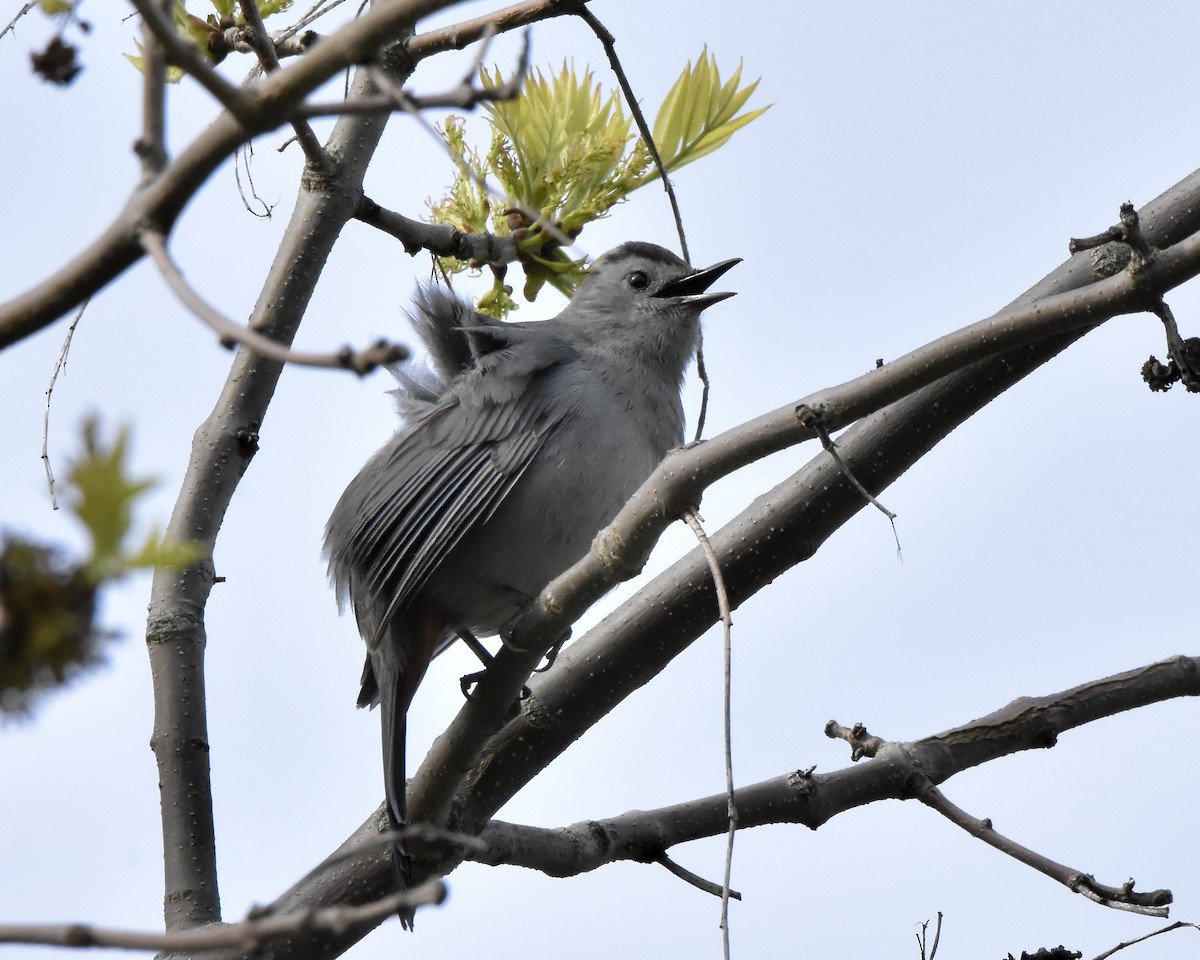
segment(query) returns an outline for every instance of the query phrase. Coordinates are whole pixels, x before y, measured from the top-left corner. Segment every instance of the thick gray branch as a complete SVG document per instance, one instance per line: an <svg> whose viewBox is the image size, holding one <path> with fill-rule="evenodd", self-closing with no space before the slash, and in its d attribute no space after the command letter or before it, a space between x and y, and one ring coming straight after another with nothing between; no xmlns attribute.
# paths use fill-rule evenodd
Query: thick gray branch
<svg viewBox="0 0 1200 960"><path fill-rule="evenodd" d="M535 697L545 697L551 725L520 718L485 750L493 761L506 752L505 741L521 748L503 762L480 762L486 740L497 734L538 656L613 584L636 573L664 528L700 497L706 485L759 457L814 436L812 414L830 431L864 418L839 438L839 450L857 478L878 494L968 417L1106 318L1136 309L1200 269L1200 171L1146 207L1142 217L1153 244L1173 245L1140 274L1093 279L1088 255L1078 254L1013 304L990 319L953 333L849 383L826 389L668 458L596 541L591 553L547 587L512 629L512 646L534 652L523 655L506 646L446 732L438 740L412 781L410 807L415 816L469 831L479 828L510 795L622 698L644 683L715 621L716 605L700 551L685 557L573 647L587 676L567 680L570 658L535 688L531 710L542 711ZM713 537L735 605L808 556L866 502L829 456L822 453L794 477L769 492ZM468 804L460 824L451 807ZM475 769L487 770L481 783L472 783Z"/></svg>
<svg viewBox="0 0 1200 960"><path fill-rule="evenodd" d="M706 568L697 552L677 563L566 651L551 673L534 681L530 709L505 729L504 716L534 660L503 650L487 679L490 690L477 689L467 709L487 704L482 715L462 717L434 748L441 759L470 755L472 739L501 731L482 748L487 762L446 772L453 802L453 821L480 829L500 805L617 702L647 681L715 620L716 606ZM1086 332L1086 325L957 371L866 418L838 438L839 449L868 488L879 490L923 456L953 428ZM712 538L736 603L809 555L864 504L861 495L826 454L821 454L797 475L761 497L748 511ZM276 910L376 896L390 884L390 871L378 856L353 862L332 858L331 883L323 866L281 896L273 905ZM1197 171L1141 210L1143 228L1156 246L1175 244L1200 229L1200 175ZM793 430L778 410L696 449L735 461L757 449L773 449L783 443L771 433ZM1049 275L1016 301L1026 304L1056 291L1075 290L1095 281L1089 257L1079 254ZM343 851L380 829L377 810L342 847ZM987 761L986 751L973 756L974 746L954 746L953 753L964 766ZM422 766L422 775L431 783L441 775L432 757ZM741 792L737 803L754 817L755 795ZM447 737L463 736L464 753L447 752ZM821 791L822 803L842 789L835 778ZM668 521L650 510L641 517L653 527ZM725 800L721 796L713 821L724 828ZM297 956L301 945L281 946L274 956ZM559 598L570 574L543 595ZM856 803L875 799L852 784ZM668 484L673 474L668 470L657 481ZM1002 742L1009 727L997 731ZM684 461L674 458L671 471ZM486 713L499 704L494 718Z"/></svg>
<svg viewBox="0 0 1200 960"><path fill-rule="evenodd" d="M1024 750L1050 748L1062 733L1104 717L1182 696L1200 696L1200 657L1177 657L1043 697L1023 697L988 715L948 731L912 742L885 743L872 760L825 774L791 772L735 791L740 828L795 822L815 829L841 813L880 799L919 799L921 783L939 784L968 768ZM723 834L727 826L727 796L719 794L675 805L549 829L491 821L480 834L487 851L469 854L468 859L493 865L506 864L527 867L558 877L577 875L620 860L652 862L676 844Z"/></svg>
<svg viewBox="0 0 1200 960"><path fill-rule="evenodd" d="M220 919L204 703L203 653L205 642L203 611L214 580L210 556L183 572L157 572L153 584L146 632L156 695L153 746L158 760L163 822L167 929L175 929ZM305 177L289 225L251 317L250 328L280 344L291 343L333 245L355 209L366 169L387 121L386 115L342 118L327 145L341 160L336 176ZM257 434L283 365L244 347L236 354L227 382L210 415L195 433L190 462L167 531L168 538L213 544L233 494L257 447ZM354 82L358 93L371 92L365 73Z"/></svg>

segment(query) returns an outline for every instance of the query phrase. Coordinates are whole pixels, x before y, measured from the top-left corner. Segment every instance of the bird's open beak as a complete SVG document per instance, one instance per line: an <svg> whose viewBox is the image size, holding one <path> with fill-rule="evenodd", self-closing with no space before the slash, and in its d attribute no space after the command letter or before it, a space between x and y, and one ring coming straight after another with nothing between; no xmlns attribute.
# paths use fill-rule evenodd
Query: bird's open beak
<svg viewBox="0 0 1200 960"><path fill-rule="evenodd" d="M656 293L654 297L675 299L681 304L692 305L703 309L733 296L735 292L722 292L708 293L708 288L731 268L741 262L741 258L734 258L697 271L669 283Z"/></svg>

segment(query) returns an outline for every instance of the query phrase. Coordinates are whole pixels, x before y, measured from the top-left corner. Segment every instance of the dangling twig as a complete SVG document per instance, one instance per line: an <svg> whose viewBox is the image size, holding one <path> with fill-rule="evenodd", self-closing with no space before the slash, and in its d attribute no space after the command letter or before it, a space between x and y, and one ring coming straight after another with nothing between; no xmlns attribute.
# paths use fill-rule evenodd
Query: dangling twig
<svg viewBox="0 0 1200 960"><path fill-rule="evenodd" d="M69 351L74 333L90 301L86 299L79 307L69 326L45 392L41 457L44 465L51 502L51 508L56 511L59 509L55 490L55 481L48 451L49 424L52 394L59 374L65 370Z"/></svg>
<svg viewBox="0 0 1200 960"><path fill-rule="evenodd" d="M723 707L724 751L728 824L725 864L721 894L721 923L724 959L730 959L730 943L728 917L728 903L732 893L730 887L733 847L738 818L736 809L732 765L731 681L732 648L731 643L731 611L726 586L717 556L695 510L688 509L682 517L696 536L707 559L716 594L722 627L723 645Z"/></svg>
<svg viewBox="0 0 1200 960"><path fill-rule="evenodd" d="M651 132L615 50L615 38L586 5L580 5L576 13L593 31L601 43L641 136L658 170L669 199L679 237L682 257L687 263L691 262L680 210L676 196L664 165L659 154Z"/></svg>

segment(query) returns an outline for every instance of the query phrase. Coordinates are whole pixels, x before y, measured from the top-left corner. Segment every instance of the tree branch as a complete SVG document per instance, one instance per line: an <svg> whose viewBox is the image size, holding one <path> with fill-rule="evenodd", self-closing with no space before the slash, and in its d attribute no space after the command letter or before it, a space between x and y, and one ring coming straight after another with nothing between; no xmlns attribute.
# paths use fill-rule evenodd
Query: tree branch
<svg viewBox="0 0 1200 960"><path fill-rule="evenodd" d="M19 943L78 948L111 948L135 951L161 951L172 953L232 948L250 955L257 954L265 942L310 931L344 934L346 930L365 925L372 927L401 908L412 908L443 903L446 893L444 883L433 881L400 893L394 893L363 905L326 907L282 915L251 916L239 923L163 933L111 929L87 924L0 924L0 943Z"/></svg>
<svg viewBox="0 0 1200 960"><path fill-rule="evenodd" d="M484 37L487 33L503 33L558 16L573 15L588 0L525 0L500 10L469 20L414 36L407 44L409 52L414 58L419 59L450 50L460 50Z"/></svg>
<svg viewBox="0 0 1200 960"><path fill-rule="evenodd" d="M413 257L425 249L436 256L449 256L481 265L500 266L517 260L517 247L512 237L499 237L489 234L465 234L449 223L432 224L412 219L381 207L373 200L364 196L355 212L355 219L389 234L399 240L408 254Z"/></svg>
<svg viewBox="0 0 1200 960"><path fill-rule="evenodd" d="M251 328L240 327L211 306L190 287L168 252L165 235L149 229L142 234L143 245L173 291L187 308L220 336L224 347L239 344L252 350L266 359L303 366L349 370L362 377L383 365L396 363L408 357L408 349L381 339L364 351L356 351L347 345L334 353L307 353L294 351L282 344L261 335Z"/></svg>
<svg viewBox="0 0 1200 960"><path fill-rule="evenodd" d="M272 74L280 68L280 61L274 42L269 34L258 9L257 0L241 0L240 6L246 22L242 35L256 55L264 74ZM314 170L327 174L332 172L332 161L306 120L299 117L294 110L290 122L307 162Z"/></svg>
<svg viewBox="0 0 1200 960"><path fill-rule="evenodd" d="M449 738L466 732L484 737L497 730L477 767L449 772L467 787L451 787L453 821L485 834L495 810L632 690L645 684L712 623L715 603L704 559L693 550L565 651L552 673L534 679L521 716L506 726L504 713L529 675L505 647L486 678L489 701L504 702L495 720L489 717L491 702L479 717L460 717L434 748L418 776L431 783L438 762L451 757L456 763L467 753L453 751ZM905 471L965 419L1083 335L1084 326L964 368L867 417L837 438L842 457L863 485L877 492ZM821 453L795 476L766 493L712 538L734 606L793 565L813 555L826 538L864 505L864 500L831 457ZM798 774L782 784L742 788L736 795L742 825L771 819L758 804L779 802L781 795L799 791L813 798L798 802L792 820L818 825L836 812L886 795L887 779L894 775L893 791L903 788L904 773L893 773L890 762L879 762L820 778L821 791L810 790L811 777ZM358 844L379 831L382 806L327 861L277 899L271 909L284 912L316 904L358 902L390 889L393 874L387 858L353 855ZM1164 247L1200 230L1200 172L1196 172L1146 206L1141 213L1150 241ZM734 461L780 445L792 405L694 449ZM1094 268L1088 255L1079 254L1038 283L1017 302L1030 303L1053 292L1074 290L1094 282ZM354 940L334 939L277 942L266 955L271 958L334 957ZM710 798L705 815L718 833L728 823L725 797ZM962 764L973 765L989 759L986 749L954 748ZM555 609L544 601L558 597L570 574L544 593L538 609ZM670 480L681 460L672 457L663 474ZM646 523L665 524L666 517L647 512ZM1009 728L995 731L999 742L1016 734ZM414 782L411 796L421 797L422 783ZM453 869L453 860L446 860L439 873ZM509 695L503 684L518 676ZM477 688L471 703L485 700ZM839 416L855 407L838 406Z"/></svg>
<svg viewBox="0 0 1200 960"><path fill-rule="evenodd" d="M736 790L740 829L775 824L800 824L815 829L844 812L883 799L925 799L921 783L940 784L967 769L1021 751L1053 747L1061 733L1119 713L1184 696L1200 696L1200 657L1180 656L1045 696L1019 699L994 712L956 728L909 743L880 743L875 759L830 773L792 772ZM632 812L607 819L586 821L564 828L546 829L492 821L479 833L487 851L467 854L467 859L491 865L505 864L531 868L556 877L577 875L616 861L654 862L665 851L678 844L723 834L727 826L727 799L724 793L653 810Z"/></svg>
<svg viewBox="0 0 1200 960"><path fill-rule="evenodd" d="M995 831L990 819L976 819L951 802L943 793L927 780L916 789L918 799L976 838L1057 881L1072 891L1104 906L1148 916L1168 917L1168 906L1174 899L1169 889L1135 893L1132 880L1120 888L1100 884L1092 876L1054 861Z"/></svg>
<svg viewBox="0 0 1200 960"><path fill-rule="evenodd" d="M11 32L15 34L16 25L21 18L25 16L30 12L38 5L36 0L31 0L22 5L18 11L0 32L0 39Z"/></svg>
<svg viewBox="0 0 1200 960"><path fill-rule="evenodd" d="M1165 288L1200 271L1200 234L1191 233L1158 254L1147 268L1091 282L1091 274L1073 261L1059 269L1062 293L1046 295L1044 285L987 320L963 328L845 384L820 391L712 439L669 456L597 538L590 553L550 584L513 624L507 645L412 779L410 805L413 818L445 822L460 786L469 781L488 739L507 723L508 711L541 655L587 608L617 582L637 574L661 532L714 481L763 456L815 436L816 430L797 411L817 411L824 429L836 429L873 414L858 435L850 432L839 439L839 449L856 477L878 492L973 412L1091 328L1119 313L1142 310ZM763 554L763 527L750 532L745 525L753 507L713 539L726 544L721 559L735 604L747 596L734 583L737 569L771 557L772 577L801 559L794 549L776 543L777 554ZM690 628L685 645L711 623L712 602L706 595L668 627L661 623L640 637L643 647L636 660L651 652L644 636L675 635L686 621ZM675 597L696 591L695 559L690 556L667 573L687 566L689 581L655 580L659 597L649 605L663 610L662 589ZM539 741L563 718L596 720L596 715L576 702L568 712L551 711L555 721L533 732L520 720L518 726ZM847 484L854 497L822 523L821 541L864 504L859 493ZM919 443L894 428L897 417L926 418ZM620 669L623 678L607 689L619 699L648 679ZM470 822L482 825L500 805L495 797L471 806ZM516 767L550 760L524 742ZM824 454L808 466L821 475L832 460ZM514 768L492 762L487 771L507 778ZM894 462L880 453L896 442L904 446ZM748 535L757 546L751 558L738 547ZM1194 192L1200 180L1194 173L1188 180ZM791 536L812 537L787 525ZM1195 213L1182 213L1195 230ZM513 788L527 781L514 774ZM839 488L822 475L826 489ZM616 701L604 695L605 711ZM823 487L801 486L808 494ZM886 420L883 432L871 427Z"/></svg>
<svg viewBox="0 0 1200 960"><path fill-rule="evenodd" d="M0 307L0 350L39 331L117 278L142 257L139 231L148 225L167 234L189 199L240 144L288 122L311 92L347 67L373 59L381 48L409 33L415 21L453 4L456 0L391 0L378 4L251 89L238 92L244 100L236 115L228 108L151 183L134 192L114 221L78 256L41 283ZM575 5L557 0L532 0L407 42L406 49L414 62L453 46L445 44L450 33L477 38L490 23L499 32L573 12ZM152 0L137 0L149 10Z"/></svg>
<svg viewBox="0 0 1200 960"><path fill-rule="evenodd" d="M704 560L693 550L566 651L552 674L532 681L533 696L524 702L524 713L488 744L482 765L454 806L454 821L481 829L499 806L632 690L644 685L712 622L713 598ZM877 412L838 437L842 456L863 483L878 491L892 481L966 418L1080 337L1085 327L971 366ZM796 475L765 494L713 538L735 606L787 568L814 554L822 542L865 504L831 457L822 454ZM1200 176L1197 172L1172 188L1141 211L1152 242L1167 246L1200 228ZM1093 268L1087 255L1077 256L1041 281L1017 302L1031 302L1053 291L1073 290L1093 282ZM778 443L765 435L778 428L779 410L739 430L729 456L745 456L737 445ZM336 894L306 881L284 894L277 903L295 905ZM384 887L390 882L386 866L363 864L360 883ZM836 778L821 794L823 804L845 789L857 803L868 802L857 783L844 789ZM527 677L506 647L497 659L507 672L520 677L513 693ZM749 824L746 804L754 803L754 787L737 793L742 824ZM499 671L490 671L491 695L512 703L502 694ZM422 769L448 754L445 734ZM483 720L473 733L503 727L503 711L498 721ZM808 816L815 824L823 821L825 808L808 805ZM731 441L728 436L696 448L705 450ZM727 814L723 806L715 814L722 830ZM371 829L371 819L354 836ZM484 700L477 689L472 704ZM290 949L275 955L295 956ZM980 754L972 764L989 758Z"/></svg>
<svg viewBox="0 0 1200 960"><path fill-rule="evenodd" d="M1200 657L1180 656L1041 697L1023 697L983 717L941 733L908 743L880 743L876 758L825 774L794 771L736 790L740 828L796 823L815 829L842 813L883 799L918 799L914 786L924 782L939 784L967 769L1020 751L1052 747L1064 732L1133 709L1185 696L1200 696ZM675 845L723 834L727 826L727 796L723 793L661 808L550 829L492 821L478 835L486 846L465 852L463 858L490 865L522 866L555 877L575 876L621 860L655 864ZM370 843L382 820L382 808L324 863L272 904L270 910L286 912L303 904L353 902L390 882L390 865ZM265 955L273 960L300 956L300 943L276 943ZM318 956L331 957L348 944L322 941Z"/></svg>
<svg viewBox="0 0 1200 960"><path fill-rule="evenodd" d="M142 66L143 92L143 132L134 149L141 159L143 183L147 183L160 173L167 162L165 139L165 101L166 67L165 52L149 22L145 22L143 30L143 62ZM154 0L145 3L156 15L161 13L160 8L154 6Z"/></svg>
<svg viewBox="0 0 1200 960"><path fill-rule="evenodd" d="M257 433L283 367L280 362L244 348L236 353L227 381L208 419L195 431L190 462L166 532L168 538L207 544L210 552L201 561L183 570L155 571L146 629L155 698L154 748L159 769L164 841L166 926L169 930L219 920L203 676L204 610L214 579L211 550L234 492L257 447ZM293 338L332 247L355 208L365 170L386 124L387 116L360 116L339 120L329 140L329 150L342 158L336 177L303 178L292 217L248 325L263 336L287 347ZM364 70L356 77L355 91L369 94L371 86Z"/></svg>
<svg viewBox="0 0 1200 960"><path fill-rule="evenodd" d="M194 45L184 40L175 29L168 15L164 14L153 0L129 0L142 18L144 28L151 33L165 52L167 61L183 70L200 84L227 110L246 125L249 115L250 105L249 98L236 86L230 83L213 69L212 65Z"/></svg>

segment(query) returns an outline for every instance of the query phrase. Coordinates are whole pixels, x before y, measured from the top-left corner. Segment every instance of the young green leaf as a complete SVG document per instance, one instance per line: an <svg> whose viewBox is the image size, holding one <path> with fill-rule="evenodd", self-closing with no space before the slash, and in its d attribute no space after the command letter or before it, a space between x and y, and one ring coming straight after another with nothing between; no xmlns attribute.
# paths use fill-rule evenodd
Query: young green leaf
<svg viewBox="0 0 1200 960"><path fill-rule="evenodd" d="M531 301L546 283L569 295L585 272L582 261L574 261L561 250L563 236L574 238L589 223L604 216L634 190L658 177L648 147L631 133L632 122L615 91L605 94L588 70L581 73L565 62L559 71L547 74L537 71L526 77L518 97L484 104L492 132L490 148L484 158L466 146L462 119L448 118L442 134L459 173L444 199L430 205L431 219L471 232L491 231L500 236L514 236L526 278L522 293ZM766 108L739 114L758 83L741 87L741 66L723 83L714 58L705 48L694 65L689 63L670 90L654 121L653 137L667 170L673 170L714 151ZM499 280L478 308L497 316L514 307L508 287ZM482 184L491 178L505 198L503 204L491 203ZM482 74L483 84L500 85L501 73ZM464 268L445 258L439 262L449 274Z"/></svg>

